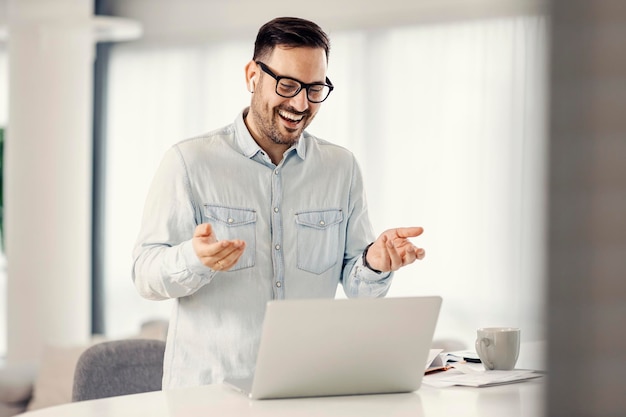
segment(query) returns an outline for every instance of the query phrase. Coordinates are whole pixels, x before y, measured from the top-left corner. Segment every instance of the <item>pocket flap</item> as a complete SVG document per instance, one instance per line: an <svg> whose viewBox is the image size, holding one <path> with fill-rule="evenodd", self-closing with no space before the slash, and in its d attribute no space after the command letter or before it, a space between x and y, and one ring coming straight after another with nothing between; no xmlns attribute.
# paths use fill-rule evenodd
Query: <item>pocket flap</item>
<svg viewBox="0 0 626 417"><path fill-rule="evenodd" d="M210 205L204 205L204 215L209 218L225 224L229 226L237 226L255 222L256 220L256 211L249 209L238 208Z"/></svg>
<svg viewBox="0 0 626 417"><path fill-rule="evenodd" d="M296 213L296 223L301 225L318 229L325 229L333 225L340 223L343 219L343 213L341 209L334 209L332 210L323 210L302 212Z"/></svg>

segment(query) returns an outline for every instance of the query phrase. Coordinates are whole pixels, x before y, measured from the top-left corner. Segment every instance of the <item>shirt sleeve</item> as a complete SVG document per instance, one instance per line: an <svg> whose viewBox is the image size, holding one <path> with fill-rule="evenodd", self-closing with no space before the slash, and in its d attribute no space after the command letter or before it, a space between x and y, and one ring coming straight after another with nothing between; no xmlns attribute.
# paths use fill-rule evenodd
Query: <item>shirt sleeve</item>
<svg viewBox="0 0 626 417"><path fill-rule="evenodd" d="M132 276L135 285L140 295L148 299L159 300L186 296L192 294L211 280L216 273L201 263L193 250L191 239L198 222L195 205L191 194L189 180L183 159L176 145L167 151L154 177L147 196L140 229L133 253L134 258Z"/></svg>
<svg viewBox="0 0 626 417"><path fill-rule="evenodd" d="M363 256L358 257L349 270L347 280L344 277L344 291L349 298L360 297L384 297L387 293L391 284L393 273L387 272L378 274L363 265Z"/></svg>
<svg viewBox="0 0 626 417"><path fill-rule="evenodd" d="M357 162L353 158L353 168L351 182L349 213L346 235L346 240L342 281L344 292L348 298L365 297L382 297L386 295L392 282L393 272L377 273L364 266L362 254L366 246L375 239L369 218L366 199L361 172Z"/></svg>

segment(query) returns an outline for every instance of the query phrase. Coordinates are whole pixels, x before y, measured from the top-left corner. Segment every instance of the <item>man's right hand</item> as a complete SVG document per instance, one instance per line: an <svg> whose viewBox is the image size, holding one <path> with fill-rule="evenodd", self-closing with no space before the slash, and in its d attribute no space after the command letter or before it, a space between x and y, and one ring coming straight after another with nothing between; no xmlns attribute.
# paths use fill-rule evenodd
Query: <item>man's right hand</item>
<svg viewBox="0 0 626 417"><path fill-rule="evenodd" d="M223 271L228 270L235 265L243 253L246 245L243 240L224 240L218 241L210 224L205 223L197 226L192 239L192 245L197 256L204 265L216 271Z"/></svg>

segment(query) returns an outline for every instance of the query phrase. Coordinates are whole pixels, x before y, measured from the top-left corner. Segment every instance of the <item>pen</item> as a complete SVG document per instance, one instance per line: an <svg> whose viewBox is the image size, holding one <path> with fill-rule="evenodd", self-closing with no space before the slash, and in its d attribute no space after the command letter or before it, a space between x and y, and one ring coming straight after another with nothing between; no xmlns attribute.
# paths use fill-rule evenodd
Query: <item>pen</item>
<svg viewBox="0 0 626 417"><path fill-rule="evenodd" d="M440 367L432 368L431 368L425 371L425 375L429 375L445 371L446 371L452 368L448 365Z"/></svg>

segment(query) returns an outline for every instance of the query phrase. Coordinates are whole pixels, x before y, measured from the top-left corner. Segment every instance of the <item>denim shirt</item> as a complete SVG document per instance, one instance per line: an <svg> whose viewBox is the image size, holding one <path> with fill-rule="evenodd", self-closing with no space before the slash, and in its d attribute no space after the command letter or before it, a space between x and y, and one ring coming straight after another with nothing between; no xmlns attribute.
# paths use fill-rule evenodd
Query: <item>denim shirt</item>
<svg viewBox="0 0 626 417"><path fill-rule="evenodd" d="M385 295L391 282L391 273L378 274L362 266L362 251L375 238L369 221L361 174L354 156L346 149L317 138L305 132L286 153L277 167L256 143L243 123L247 109L240 113L233 124L207 134L180 142L167 151L156 173L147 196L142 223L134 251L133 280L140 295L151 300L175 299L168 332L163 381L163 389L222 382L224 378L247 377L253 372L266 303L273 299L296 298L333 298L340 282L347 297L380 297ZM247 247L236 265L227 271L215 271L203 265L196 256L191 243L195 227L202 223L210 223L218 239L243 239Z"/></svg>

